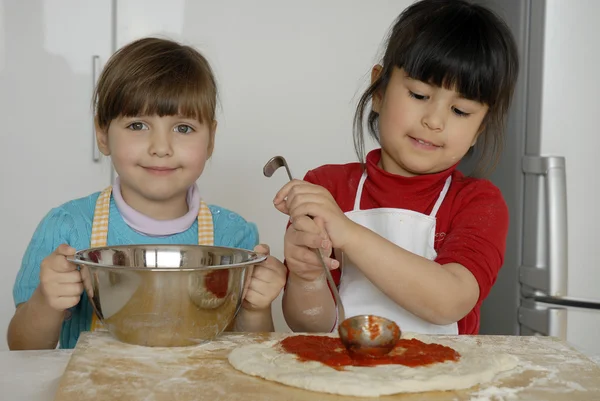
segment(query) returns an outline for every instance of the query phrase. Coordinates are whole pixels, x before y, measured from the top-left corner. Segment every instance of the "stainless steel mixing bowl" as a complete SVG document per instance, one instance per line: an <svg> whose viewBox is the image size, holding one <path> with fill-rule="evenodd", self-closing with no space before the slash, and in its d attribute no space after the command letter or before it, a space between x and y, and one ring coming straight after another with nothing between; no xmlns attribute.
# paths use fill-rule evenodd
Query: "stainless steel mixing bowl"
<svg viewBox="0 0 600 401"><path fill-rule="evenodd" d="M70 260L80 266L85 290L98 318L112 335L120 341L136 345L169 347L195 345L215 338L231 324L241 306L242 296L246 279L251 273L252 266L265 260L267 256L236 248L192 245L134 245L94 248L80 251Z"/></svg>

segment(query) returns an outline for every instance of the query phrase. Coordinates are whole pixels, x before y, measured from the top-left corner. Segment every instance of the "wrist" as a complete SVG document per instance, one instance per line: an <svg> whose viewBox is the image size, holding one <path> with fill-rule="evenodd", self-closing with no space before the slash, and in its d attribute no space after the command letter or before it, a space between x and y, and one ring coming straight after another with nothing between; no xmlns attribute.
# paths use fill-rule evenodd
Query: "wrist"
<svg viewBox="0 0 600 401"><path fill-rule="evenodd" d="M325 275L323 271L316 273L314 277L303 277L296 274L290 271L288 279L288 287L294 287L299 288L303 291L308 292L316 292L321 290L327 286L327 283Z"/></svg>
<svg viewBox="0 0 600 401"><path fill-rule="evenodd" d="M360 232L364 227L356 223L348 218L348 223L344 229L345 237L345 241L341 243L339 247L336 247L346 254L350 250L358 248L359 250L361 247L361 237Z"/></svg>
<svg viewBox="0 0 600 401"><path fill-rule="evenodd" d="M257 308L247 302L243 302L241 308L240 312L243 312L245 317L256 317L270 315L271 313L271 309L270 305L264 308Z"/></svg>
<svg viewBox="0 0 600 401"><path fill-rule="evenodd" d="M31 308L35 311L36 315L45 316L59 320L64 320L65 311L58 310L52 307L48 302L40 287L38 286L27 303Z"/></svg>
<svg viewBox="0 0 600 401"><path fill-rule="evenodd" d="M245 332L264 332L273 331L273 323L271 310L270 306L266 308L258 309L246 309L243 305L235 320L234 327L234 331Z"/></svg>

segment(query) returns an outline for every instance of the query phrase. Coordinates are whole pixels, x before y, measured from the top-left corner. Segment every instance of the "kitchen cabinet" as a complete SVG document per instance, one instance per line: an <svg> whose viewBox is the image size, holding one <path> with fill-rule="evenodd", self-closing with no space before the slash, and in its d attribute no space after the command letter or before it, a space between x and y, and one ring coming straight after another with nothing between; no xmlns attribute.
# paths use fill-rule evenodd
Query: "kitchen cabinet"
<svg viewBox="0 0 600 401"><path fill-rule="evenodd" d="M14 310L12 288L25 249L38 223L50 209L70 200L100 190L111 183L111 167L108 159L100 155L95 146L92 111L92 96L94 81L113 49L113 2L109 0L0 0L0 135L2 146L0 154L1 188L0 227L0 248L3 255L0 270L0 335L3 339ZM0 350L8 348L5 341L0 341Z"/></svg>

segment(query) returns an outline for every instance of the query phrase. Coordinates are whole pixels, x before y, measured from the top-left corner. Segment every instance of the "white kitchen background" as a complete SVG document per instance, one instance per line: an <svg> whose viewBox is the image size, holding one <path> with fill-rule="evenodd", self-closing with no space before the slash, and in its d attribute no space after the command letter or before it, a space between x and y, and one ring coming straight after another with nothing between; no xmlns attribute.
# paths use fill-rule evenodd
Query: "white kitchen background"
<svg viewBox="0 0 600 401"><path fill-rule="evenodd" d="M268 179L262 176L262 165L274 155L285 155L295 176L302 177L308 169L327 163L343 163L355 160L352 142L352 120L357 99L368 84L372 65L379 60L384 39L396 16L414 0L221 0L0 0L0 350L6 349L5 332L14 311L12 287L26 247L39 221L50 209L76 197L84 196L110 185L112 169L108 160L99 156L95 147L91 102L94 81L113 51L140 37L152 35L174 39L197 48L210 60L220 85L219 125L215 153L199 183L204 199L231 209L258 225L262 241L271 245L272 253L281 259L286 218L273 208L271 199L288 178L283 171ZM594 166L593 156L575 151L582 143L590 150L597 141L593 110L597 105L598 76L588 76L598 63L593 16L599 13L597 0L534 0L530 2L477 0L494 4L498 11L523 5L545 7L546 38L542 49L531 48L533 52L545 51L544 68L532 73L543 77L543 90L532 92L532 101L541 101L544 137L555 138L541 151L568 155L569 251L570 285L580 284L588 298L598 299L592 288L596 276L582 273L584 264L598 264L596 240L598 179L588 166ZM487 305L504 308L502 287L498 284ZM274 305L276 330L287 330L278 300ZM500 281L517 281L517 265L502 271ZM592 333L584 333L590 344L597 345ZM495 322L497 315L488 311L486 318ZM570 330L581 330L573 323Z"/></svg>
<svg viewBox="0 0 600 401"><path fill-rule="evenodd" d="M111 170L108 160L100 158L94 147L91 99L94 79L114 50L139 37L156 35L181 41L200 50L211 62L220 86L220 112L215 154L199 183L203 196L210 202L235 210L258 225L262 241L271 245L272 253L281 258L286 218L272 207L272 197L287 180L283 170L269 180L262 175L262 166L272 155L286 156L294 175L301 177L309 169L325 163L341 163L355 160L351 134L353 111L359 96L368 83L371 66L377 61L383 40L394 19L412 0L314 0L292 1L264 0L244 1L168 0L0 0L0 169L1 173L0 228L0 350L7 348L5 334L14 310L12 287L25 249L38 223L50 209L64 202L102 189L110 184ZM276 329L287 330L278 300L274 305Z"/></svg>

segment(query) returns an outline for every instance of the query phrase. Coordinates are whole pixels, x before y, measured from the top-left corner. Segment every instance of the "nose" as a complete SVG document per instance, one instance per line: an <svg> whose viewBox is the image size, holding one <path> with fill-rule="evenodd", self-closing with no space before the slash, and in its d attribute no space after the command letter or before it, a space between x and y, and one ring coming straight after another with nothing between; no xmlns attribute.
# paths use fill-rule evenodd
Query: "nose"
<svg viewBox="0 0 600 401"><path fill-rule="evenodd" d="M162 157L167 157L173 155L172 138L170 132L154 131L150 136L150 142L148 151L151 156Z"/></svg>
<svg viewBox="0 0 600 401"><path fill-rule="evenodd" d="M446 121L448 115L448 111L441 105L431 104L427 109L425 114L422 119L422 125L427 128L433 131L443 131L445 127Z"/></svg>

